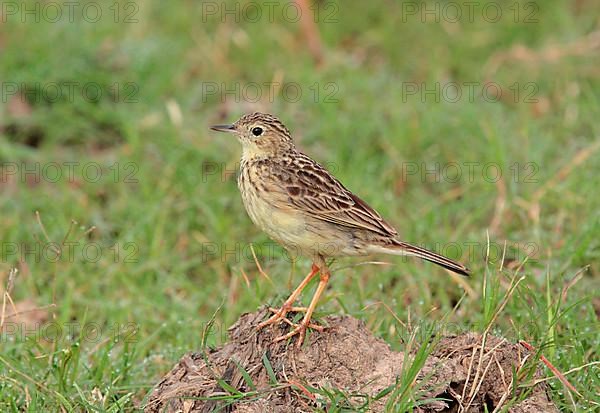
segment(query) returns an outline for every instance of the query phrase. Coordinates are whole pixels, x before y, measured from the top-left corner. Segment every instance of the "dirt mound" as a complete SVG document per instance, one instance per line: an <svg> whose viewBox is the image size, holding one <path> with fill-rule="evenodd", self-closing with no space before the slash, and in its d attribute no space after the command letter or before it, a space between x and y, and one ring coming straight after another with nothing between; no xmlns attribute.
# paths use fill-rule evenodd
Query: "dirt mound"
<svg viewBox="0 0 600 413"><path fill-rule="evenodd" d="M188 353L158 384L149 396L145 412L224 412L243 413L310 412L317 409L328 411L335 396L325 398L324 390L334 395L337 388L350 397L338 397L339 403L349 410L380 412L384 410L391 391L382 396L382 390L395 388L396 377L401 376L404 354L393 352L385 342L373 336L361 322L351 317L332 316L323 319L328 327L323 333L314 332L309 337L310 345L299 350L287 343L272 343L273 338L280 335L286 327L268 328L256 332L256 325L267 316L263 311L243 315L229 330L230 342L218 349L200 353ZM485 408L490 412L513 396L512 373L519 369L528 353L525 348L488 335L482 356L481 349L482 336L474 334L443 338L420 371L417 380L420 384L419 397L423 402L417 412L458 412L461 400L466 412L483 412ZM511 407L510 412L557 412L556 407L550 402L542 384L528 389L527 399ZM241 393L233 395L232 388ZM311 388L323 391L311 392ZM379 394L378 400L372 398Z"/></svg>

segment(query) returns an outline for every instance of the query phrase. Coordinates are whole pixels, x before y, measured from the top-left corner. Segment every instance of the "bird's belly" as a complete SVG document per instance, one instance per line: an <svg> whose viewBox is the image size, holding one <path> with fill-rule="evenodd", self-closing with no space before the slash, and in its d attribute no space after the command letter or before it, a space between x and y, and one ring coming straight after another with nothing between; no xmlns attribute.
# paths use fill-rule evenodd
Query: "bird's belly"
<svg viewBox="0 0 600 413"><path fill-rule="evenodd" d="M330 257L341 255L348 255L349 240L347 234L333 232L329 224L308 217L304 214L297 211L277 208L259 197L252 199L244 199L244 205L252 221L273 239L284 246L292 255L314 256L319 255Z"/></svg>

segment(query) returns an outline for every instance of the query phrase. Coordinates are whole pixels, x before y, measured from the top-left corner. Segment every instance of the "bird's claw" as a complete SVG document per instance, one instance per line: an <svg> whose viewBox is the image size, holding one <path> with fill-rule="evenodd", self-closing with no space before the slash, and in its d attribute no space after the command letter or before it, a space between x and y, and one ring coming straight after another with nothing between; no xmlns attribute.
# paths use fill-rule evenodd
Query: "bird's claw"
<svg viewBox="0 0 600 413"><path fill-rule="evenodd" d="M324 327L309 322L309 323L302 322L297 324L285 319L290 325L294 327L294 329L286 334L278 337L273 340L275 342L283 341L298 335L297 348L301 348L303 342L306 335L306 330L309 328L322 332L324 329Z"/></svg>
<svg viewBox="0 0 600 413"><path fill-rule="evenodd" d="M308 328L322 332L325 327L303 320L299 323L294 323L286 317L287 313L292 312L307 312L309 308L303 307L296 307L284 304L281 308L269 308L270 311L274 313L270 318L260 323L257 327L259 330L269 325L278 323L279 322L283 322L291 326L293 330L286 334L278 337L273 340L275 342L283 341L299 334L297 345L300 348L304 340Z"/></svg>
<svg viewBox="0 0 600 413"><path fill-rule="evenodd" d="M293 311L294 307L289 304L285 304L279 309L269 307L269 310L274 313L270 318L260 323L257 327L259 330L269 325L277 323L284 320L287 320L286 316L288 312Z"/></svg>

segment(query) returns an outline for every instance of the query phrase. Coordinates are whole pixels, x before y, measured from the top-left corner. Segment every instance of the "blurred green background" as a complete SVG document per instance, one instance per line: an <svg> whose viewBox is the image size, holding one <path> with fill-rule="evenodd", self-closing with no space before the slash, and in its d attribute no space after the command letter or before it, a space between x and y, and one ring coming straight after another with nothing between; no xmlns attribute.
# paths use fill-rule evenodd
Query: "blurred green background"
<svg viewBox="0 0 600 413"><path fill-rule="evenodd" d="M0 116L0 231L2 238L0 273L3 295L3 330L0 361L0 407L1 411L134 410L157 381L185 352L199 349L208 322L214 314L216 328L206 336L209 346L225 341L227 327L243 313L282 300L311 264L301 258L293 268L283 251L252 225L242 206L234 177L241 150L234 139L208 131L209 124L230 122L255 109L275 114L288 126L300 148L320 162L395 225L404 240L432 248L467 263L475 274L465 282L429 264L398 258L374 257L391 265L356 265L369 259L344 259L333 264L334 275L317 314L344 313L357 317L398 350L409 333L398 320L435 325L464 297L456 311L447 317L454 331L482 331L516 274L526 276L494 323L493 332L513 340L524 339L536 346L563 372L598 360L600 296L600 197L597 192L600 160L600 6L593 0L529 2L334 2L329 0L303 3L232 1L7 2L2 3L0 30L2 97ZM577 408L598 409L599 367L590 365L567 376L583 397L573 396ZM550 379L551 398L564 410L575 408L562 383ZM249 246L252 242L259 263L272 281L259 274Z"/></svg>

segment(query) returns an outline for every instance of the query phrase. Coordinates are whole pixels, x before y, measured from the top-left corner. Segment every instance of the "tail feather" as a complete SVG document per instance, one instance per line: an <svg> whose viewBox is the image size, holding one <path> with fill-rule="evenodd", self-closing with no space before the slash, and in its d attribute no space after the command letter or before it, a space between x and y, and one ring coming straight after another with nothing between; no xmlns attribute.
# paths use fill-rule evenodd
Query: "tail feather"
<svg viewBox="0 0 600 413"><path fill-rule="evenodd" d="M414 256L438 265L451 271L466 276L470 276L470 270L465 266L460 263L426 249L419 247L400 241L396 241L393 247L386 249L387 252L396 254Z"/></svg>

